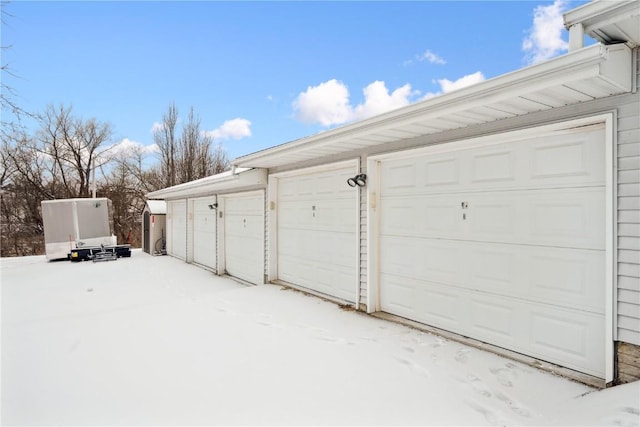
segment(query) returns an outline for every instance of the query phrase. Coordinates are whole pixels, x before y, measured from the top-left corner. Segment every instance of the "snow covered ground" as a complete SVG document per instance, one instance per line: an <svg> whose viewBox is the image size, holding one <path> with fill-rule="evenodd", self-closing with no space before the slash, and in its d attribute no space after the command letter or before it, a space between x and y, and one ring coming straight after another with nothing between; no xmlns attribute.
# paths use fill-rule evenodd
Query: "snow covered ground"
<svg viewBox="0 0 640 427"><path fill-rule="evenodd" d="M636 426L640 425L640 381L601 391L462 344L353 311L344 310L334 304L274 285L248 287L170 257L152 257L136 249L131 258L101 263L47 262L44 257L1 259L1 425L521 425L609 425Z"/></svg>

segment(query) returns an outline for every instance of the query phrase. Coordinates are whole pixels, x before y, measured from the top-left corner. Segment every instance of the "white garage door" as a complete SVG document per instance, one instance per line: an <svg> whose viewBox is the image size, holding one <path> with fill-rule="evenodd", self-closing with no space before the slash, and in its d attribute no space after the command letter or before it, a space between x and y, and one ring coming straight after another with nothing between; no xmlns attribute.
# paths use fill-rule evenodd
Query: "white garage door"
<svg viewBox="0 0 640 427"><path fill-rule="evenodd" d="M186 200L181 200L177 201L169 201L169 207L171 214L170 219L170 230L171 234L170 241L170 254L181 259L186 259L186 245L187 223L187 211L186 207L187 205Z"/></svg>
<svg viewBox="0 0 640 427"><path fill-rule="evenodd" d="M351 302L355 302L357 291L357 267L358 245L357 237L358 199L358 189L347 186L347 179L352 177L358 172L353 162L350 166L310 173L283 177L277 180L278 207L277 216L277 275L278 279Z"/></svg>
<svg viewBox="0 0 640 427"><path fill-rule="evenodd" d="M216 267L216 230L217 210L209 208L216 203L216 199L214 195L211 197L193 199L193 262L215 270Z"/></svg>
<svg viewBox="0 0 640 427"><path fill-rule="evenodd" d="M223 197L224 239L224 263L226 273L233 276L254 284L264 284L264 224L265 220L264 207L264 193L260 191Z"/></svg>
<svg viewBox="0 0 640 427"><path fill-rule="evenodd" d="M473 147L462 144L454 151L442 146L411 153L405 157L386 160L380 162L380 302L382 310L600 377L605 375L605 138L604 125L531 138Z"/></svg>

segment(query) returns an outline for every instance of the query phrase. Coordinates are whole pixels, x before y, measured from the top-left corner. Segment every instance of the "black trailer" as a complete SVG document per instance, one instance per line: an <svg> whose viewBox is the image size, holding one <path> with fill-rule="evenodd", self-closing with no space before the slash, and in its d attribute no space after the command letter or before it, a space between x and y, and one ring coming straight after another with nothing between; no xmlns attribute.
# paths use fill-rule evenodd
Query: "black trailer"
<svg viewBox="0 0 640 427"><path fill-rule="evenodd" d="M68 256L70 260L75 262L91 260L95 261L102 261L115 260L118 258L131 256L131 246L127 243L122 245L112 245L104 246L106 245L97 246L83 247L72 249Z"/></svg>

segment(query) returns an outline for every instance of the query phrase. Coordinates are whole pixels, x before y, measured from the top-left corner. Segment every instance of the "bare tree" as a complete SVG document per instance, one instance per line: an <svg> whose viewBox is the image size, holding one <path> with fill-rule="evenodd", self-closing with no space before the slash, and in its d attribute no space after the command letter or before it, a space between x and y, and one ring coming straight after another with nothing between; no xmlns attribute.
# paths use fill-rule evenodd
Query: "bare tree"
<svg viewBox="0 0 640 427"><path fill-rule="evenodd" d="M43 235L40 202L48 199L86 197L90 197L90 179L93 165L99 166L108 161L103 145L111 138L112 131L110 125L93 119L85 120L71 116L71 108L49 106L41 117L40 127L35 136L30 136L22 131L13 131L8 138L3 138L0 158L2 170L0 171L2 204L0 211L2 226L2 256L40 253L43 247Z"/></svg>
<svg viewBox="0 0 640 427"><path fill-rule="evenodd" d="M162 124L154 131L154 140L159 149L161 162L159 170L156 174L164 184L161 188L171 186L209 176L227 170L230 164L224 148L220 145L213 147L213 139L201 129L201 120L191 107L187 122L183 125L181 135L178 138L176 131L178 120L178 110L173 102L163 116Z"/></svg>
<svg viewBox="0 0 640 427"><path fill-rule="evenodd" d="M110 124L99 122L93 118L86 120L73 117L71 107L58 106L58 107L48 106L42 118L40 130L37 134L37 144L29 148L50 160L51 180L61 182L64 193L62 198L90 197L90 184L92 168L101 166L108 160L105 156L101 156L104 144L112 137L112 128Z"/></svg>
<svg viewBox="0 0 640 427"><path fill-rule="evenodd" d="M8 63L3 62L0 66L0 108L2 112L0 116L0 136L3 140L7 140L11 138L11 134L17 131L22 127L21 120L23 116L33 117L33 115L22 108L16 100L17 92L7 81L16 76L12 71ZM0 3L0 25L4 27L8 25L8 19L13 16L6 9L11 2L2 0ZM8 45L1 45L0 50L4 53L12 47Z"/></svg>
<svg viewBox="0 0 640 427"><path fill-rule="evenodd" d="M153 135L154 141L160 152L160 158L161 162L160 169L161 176L165 176L164 186L172 186L176 184L176 160L177 143L175 135L178 116L178 112L174 103L172 103L162 118L162 123L154 131Z"/></svg>

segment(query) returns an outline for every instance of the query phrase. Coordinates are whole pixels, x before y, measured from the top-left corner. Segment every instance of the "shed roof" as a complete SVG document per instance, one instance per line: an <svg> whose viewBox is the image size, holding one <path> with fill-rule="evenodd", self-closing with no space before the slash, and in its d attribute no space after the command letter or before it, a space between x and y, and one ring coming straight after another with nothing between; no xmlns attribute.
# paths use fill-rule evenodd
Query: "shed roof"
<svg viewBox="0 0 640 427"><path fill-rule="evenodd" d="M237 168L237 169L224 172L200 179L155 191L147 194L147 199L172 199L203 196L223 192L242 189L252 187L266 186L267 178L266 170L247 168Z"/></svg>
<svg viewBox="0 0 640 427"><path fill-rule="evenodd" d="M240 167L271 168L349 152L387 143L411 139L464 127L497 121L504 119L632 91L632 57L630 49L623 44L610 46L598 44L461 89L419 102L364 120L237 158L231 163Z"/></svg>
<svg viewBox="0 0 640 427"><path fill-rule="evenodd" d="M166 202L163 200L147 200L146 204L147 204L150 213L155 215L159 215L166 214Z"/></svg>

